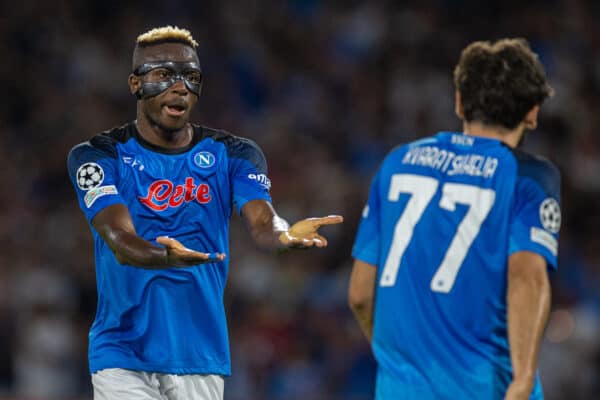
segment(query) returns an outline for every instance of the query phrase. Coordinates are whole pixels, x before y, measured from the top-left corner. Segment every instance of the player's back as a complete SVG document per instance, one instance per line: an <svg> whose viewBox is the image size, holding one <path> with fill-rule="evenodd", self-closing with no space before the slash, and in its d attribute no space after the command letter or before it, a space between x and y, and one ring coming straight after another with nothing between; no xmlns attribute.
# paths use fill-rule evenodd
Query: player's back
<svg viewBox="0 0 600 400"><path fill-rule="evenodd" d="M514 152L497 140L452 133L441 133L435 136L397 148L384 161L374 181L354 252L355 257L378 266L376 301L374 315L373 349L379 365L378 398L461 399L501 399L512 377L506 319L507 258L511 252L527 249L525 245L518 245L520 235L530 235L529 228L517 229L514 225L519 223L515 215L524 202L522 185L537 185L535 197L551 196L552 188L544 183L545 176L556 172L548 162ZM537 381L532 398L541 398L541 389ZM542 245L552 258L552 245L547 243Z"/></svg>

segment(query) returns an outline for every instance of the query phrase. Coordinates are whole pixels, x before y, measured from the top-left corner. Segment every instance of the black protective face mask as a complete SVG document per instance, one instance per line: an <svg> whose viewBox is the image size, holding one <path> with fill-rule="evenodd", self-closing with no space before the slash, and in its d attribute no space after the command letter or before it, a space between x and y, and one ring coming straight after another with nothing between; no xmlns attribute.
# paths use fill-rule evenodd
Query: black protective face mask
<svg viewBox="0 0 600 400"><path fill-rule="evenodd" d="M199 96L202 88L202 71L200 65L195 62L188 62L156 61L158 62L145 63L138 66L132 73L137 76L145 76L146 80L135 94L138 99L145 99L153 97L165 91L179 80L182 80L188 90Z"/></svg>

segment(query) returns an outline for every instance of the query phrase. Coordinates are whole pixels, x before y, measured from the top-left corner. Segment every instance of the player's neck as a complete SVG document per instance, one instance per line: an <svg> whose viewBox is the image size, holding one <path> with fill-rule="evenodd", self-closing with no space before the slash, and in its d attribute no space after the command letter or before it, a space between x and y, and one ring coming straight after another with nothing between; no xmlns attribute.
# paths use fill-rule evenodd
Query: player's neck
<svg viewBox="0 0 600 400"><path fill-rule="evenodd" d="M524 132L524 128L521 124L512 130L501 126L487 125L477 121L468 122L464 121L463 124L463 131L466 135L496 139L501 141L512 148L516 148L520 142Z"/></svg>
<svg viewBox="0 0 600 400"><path fill-rule="evenodd" d="M142 138L152 144L163 148L174 149L185 147L190 144L193 134L193 129L188 122L182 129L173 131L165 130L159 126L143 116L138 114L137 120L135 121L137 129Z"/></svg>

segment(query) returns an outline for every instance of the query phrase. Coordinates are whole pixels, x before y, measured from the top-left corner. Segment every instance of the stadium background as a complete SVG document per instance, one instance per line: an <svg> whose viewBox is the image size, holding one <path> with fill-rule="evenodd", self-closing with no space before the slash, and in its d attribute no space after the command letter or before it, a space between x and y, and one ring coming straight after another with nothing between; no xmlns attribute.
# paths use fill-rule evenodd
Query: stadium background
<svg viewBox="0 0 600 400"><path fill-rule="evenodd" d="M80 399L91 398L86 356L87 332L95 311L95 283L91 237L66 174L65 158L70 147L96 133L134 118L135 102L126 85L135 35L157 25L174 24L189 28L200 43L199 51L205 72L205 88L193 119L256 140L267 155L276 209L289 220L338 212L347 218L342 227L325 229L330 245L327 250L272 255L259 252L250 243L238 217L234 218L231 251L232 268L226 293L234 375L226 383L226 399L364 399L371 395L375 367L370 352L346 306L351 244L371 176L384 154L397 144L444 129L461 129L453 111L451 72L460 51L470 40L525 36L540 55L558 95L544 106L538 130L528 137L527 148L551 158L563 172L563 228L561 234L560 272L553 276L553 312L539 361L547 399L600 399L600 149L600 37L600 2L577 0L484 2L465 0L372 1L266 0L116 2L63 0L0 2L0 86L3 94L0 123L0 398Z"/></svg>

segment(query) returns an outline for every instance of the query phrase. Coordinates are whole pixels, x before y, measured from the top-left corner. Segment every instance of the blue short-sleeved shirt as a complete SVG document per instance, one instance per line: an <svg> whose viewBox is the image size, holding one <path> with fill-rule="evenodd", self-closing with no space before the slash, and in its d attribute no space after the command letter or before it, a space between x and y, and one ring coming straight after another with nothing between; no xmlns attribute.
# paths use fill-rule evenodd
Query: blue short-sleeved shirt
<svg viewBox="0 0 600 400"><path fill-rule="evenodd" d="M266 162L263 153L254 142L220 131L193 125L193 139L189 146L174 150L159 148L144 140L133 122L99 135L73 148L68 157L68 170L79 200L80 207L89 222L94 239L98 298L97 313L89 335L89 364L92 373L105 368L119 368L177 374L230 374L230 356L223 297L229 266L228 258L223 262L205 264L194 267L151 270L119 264L113 253L91 224L96 214L108 206L121 203L128 207L138 235L151 242L164 235L177 239L187 247L202 252L229 252L229 220L234 206L239 212L248 201L259 199L270 201Z"/></svg>
<svg viewBox="0 0 600 400"><path fill-rule="evenodd" d="M512 372L507 332L507 312L506 297L508 256L517 251L532 251L544 257L550 269L556 268L560 215L560 178L558 170L547 160L511 149L497 140L468 136L458 133L442 132L437 135L396 148L387 156L373 180L353 250L353 257L377 267L377 288L374 315L373 348L379 367L377 399L502 399L512 377ZM537 378L531 399L542 399L541 387Z"/></svg>

